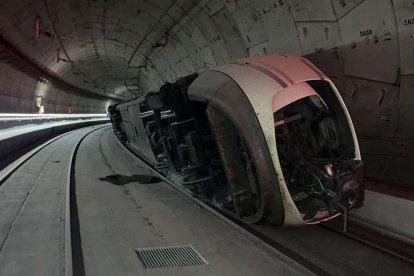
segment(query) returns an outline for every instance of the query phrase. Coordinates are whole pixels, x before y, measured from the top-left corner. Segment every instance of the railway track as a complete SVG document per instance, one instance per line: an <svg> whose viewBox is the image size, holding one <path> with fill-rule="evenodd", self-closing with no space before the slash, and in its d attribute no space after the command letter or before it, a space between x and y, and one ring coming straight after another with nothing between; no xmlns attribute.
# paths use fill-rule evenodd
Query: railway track
<svg viewBox="0 0 414 276"><path fill-rule="evenodd" d="M148 169L151 173L160 178L170 185L176 190L202 208L223 220L223 221L239 231L274 256L285 261L290 261L300 266L317 275L334 275L321 266L316 264L299 253L294 251L279 240L275 239L261 226L244 224L214 207L207 204L193 197L186 189L175 183L170 179L159 173L150 165L146 161L135 154L125 145L117 141L120 147L133 159ZM324 231L333 232L340 236L356 241L372 248L390 255L410 264L414 266L414 247L405 243L396 240L373 232L356 224L354 220L348 223L345 233L342 218L338 218L327 222L313 226L303 227L305 228L320 229L316 231ZM267 230L272 227L264 226L268 228Z"/></svg>
<svg viewBox="0 0 414 276"><path fill-rule="evenodd" d="M74 147L70 159L70 165L68 168L68 176L66 190L66 194L65 217L69 219L65 225L65 250L66 276L81 276L85 275L85 270L84 266L83 253L81 243L80 227L76 195L76 186L75 169L78 150L82 142L86 137L94 132L103 128L107 128L109 126L102 126L94 129L88 132L80 138Z"/></svg>
<svg viewBox="0 0 414 276"><path fill-rule="evenodd" d="M380 233L371 231L371 230L361 226L358 220L354 219L350 222L348 222L348 226L346 227L346 231L344 231L343 224L343 218L340 217L327 222L322 223L319 226L347 237L348 238L359 242L391 255L414 265L414 246L387 236Z"/></svg>
<svg viewBox="0 0 414 276"><path fill-rule="evenodd" d="M23 155L14 162L1 171L0 178L0 186L15 174L19 173L19 169L26 164L37 161L32 160L37 154L55 143L60 143L64 144L70 139L76 139L76 141L71 145L65 183L62 183L64 192L62 202L61 219L64 225L63 236L63 259L59 262L62 267L60 267L61 272L66 276L79 275L84 275L83 261L82 256L82 249L80 243L79 224L77 212L76 197L76 183L74 175L77 151L80 145L85 138L92 133L108 126L104 126L86 127L68 132L51 139ZM16 224L32 194L38 184L37 179L32 186L28 189L16 215L11 224L6 236L1 243L0 252L7 241L9 236ZM46 166L41 170L36 179L40 178L45 170ZM57 163L62 161L51 161ZM50 163L49 159L46 164Z"/></svg>

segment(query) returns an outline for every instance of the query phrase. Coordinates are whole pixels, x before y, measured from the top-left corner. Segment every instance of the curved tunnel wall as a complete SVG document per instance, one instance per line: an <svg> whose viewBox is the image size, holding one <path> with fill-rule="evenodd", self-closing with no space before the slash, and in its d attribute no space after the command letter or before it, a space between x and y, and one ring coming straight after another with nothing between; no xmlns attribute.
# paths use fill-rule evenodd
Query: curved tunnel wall
<svg viewBox="0 0 414 276"><path fill-rule="evenodd" d="M124 0L27 0L23 1L1 1L2 28L21 50L38 62L46 66L72 84L102 94L109 93L129 98L141 93L157 89L163 83L194 72L200 72L213 67L245 56L275 53L288 53L305 55L319 67L335 82L351 113L359 138L368 176L388 182L413 187L414 147L414 129L412 125L414 97L414 53L412 49L414 33L414 5L412 1L400 0L220 0L201 1L181 0L174 1L156 0L148 1ZM16 110L26 111L32 98L36 83L12 71L2 69L2 87L7 82L12 99L10 105ZM61 102L84 105L82 113L101 108L102 104L86 99L82 100L62 91L52 93L53 89L44 95L45 102ZM36 15L41 18L43 34L38 40L34 38L33 25ZM167 48L136 48L141 43L148 45L165 42L165 32L169 32ZM55 57L57 48L61 48L63 57L71 62L56 63ZM124 75L129 88L132 93L125 88ZM129 60L131 69L125 69ZM82 72L84 78L73 72Z"/></svg>
<svg viewBox="0 0 414 276"><path fill-rule="evenodd" d="M57 88L50 84L32 79L23 73L4 63L0 63L0 113L38 113L42 105L44 113L68 113L70 108L72 113L104 113L109 102L89 99L74 95Z"/></svg>

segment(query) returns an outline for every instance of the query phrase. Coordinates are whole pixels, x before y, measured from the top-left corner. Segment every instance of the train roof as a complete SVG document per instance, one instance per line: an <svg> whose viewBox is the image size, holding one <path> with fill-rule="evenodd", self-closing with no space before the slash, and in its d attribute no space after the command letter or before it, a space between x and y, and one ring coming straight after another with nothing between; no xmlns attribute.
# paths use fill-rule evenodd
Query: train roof
<svg viewBox="0 0 414 276"><path fill-rule="evenodd" d="M235 62L234 64L251 67L273 78L280 84L282 88L285 88L296 83L312 80L322 80L327 79L326 75L323 73L314 65L308 60L299 56L276 54L275 55L255 56L242 59Z"/></svg>

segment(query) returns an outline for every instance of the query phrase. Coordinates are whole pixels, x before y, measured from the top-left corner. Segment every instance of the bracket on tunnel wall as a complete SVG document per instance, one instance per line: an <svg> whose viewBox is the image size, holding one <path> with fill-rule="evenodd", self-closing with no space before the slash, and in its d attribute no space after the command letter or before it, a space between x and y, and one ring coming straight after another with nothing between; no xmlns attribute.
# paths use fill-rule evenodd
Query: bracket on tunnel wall
<svg viewBox="0 0 414 276"><path fill-rule="evenodd" d="M65 59L60 57L61 49L59 48L57 48L56 53L56 63L59 63L59 61L63 61L67 63L69 63L69 61Z"/></svg>

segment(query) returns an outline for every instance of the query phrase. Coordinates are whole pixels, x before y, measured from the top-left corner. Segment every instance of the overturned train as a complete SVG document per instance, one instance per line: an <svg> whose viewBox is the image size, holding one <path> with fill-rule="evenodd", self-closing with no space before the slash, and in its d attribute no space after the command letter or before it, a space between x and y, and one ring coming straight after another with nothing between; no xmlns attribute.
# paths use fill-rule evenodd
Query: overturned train
<svg viewBox="0 0 414 276"><path fill-rule="evenodd" d="M196 197L246 223L261 223L275 225L300 225L317 223L335 217L343 210L361 207L364 199L363 170L357 139L349 114L340 95L331 80L305 58L287 55L273 55L246 58L231 64L211 69L199 75L195 74L180 79L176 82L163 85L159 91L110 107L109 111L116 137L150 166L173 181L188 189Z"/></svg>

